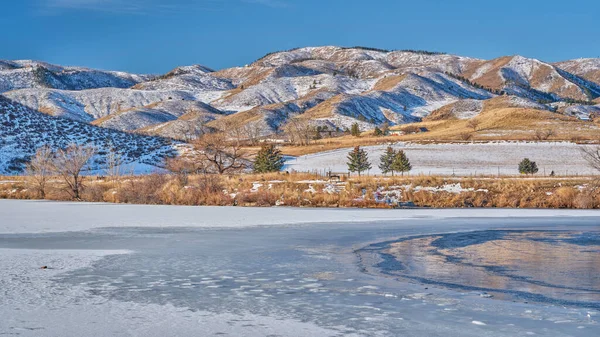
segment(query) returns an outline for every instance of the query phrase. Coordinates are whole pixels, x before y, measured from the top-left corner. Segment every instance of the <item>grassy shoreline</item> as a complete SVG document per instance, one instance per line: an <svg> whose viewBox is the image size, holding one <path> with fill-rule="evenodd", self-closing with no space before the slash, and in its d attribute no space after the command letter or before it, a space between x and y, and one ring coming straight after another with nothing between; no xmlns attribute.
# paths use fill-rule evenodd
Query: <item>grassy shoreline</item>
<svg viewBox="0 0 600 337"><path fill-rule="evenodd" d="M343 177L339 180L331 181L326 177L305 173L273 173L268 174L221 175L178 175L156 174L144 176L124 176L112 179L107 177L87 177L80 201L136 204L206 206L245 206L266 207L275 206L310 207L395 208L400 203L413 205L417 207L446 208L546 208L600 209L600 184L597 176L575 177L479 177L411 176L385 177L381 176ZM25 176L8 176L0 178L0 199L39 199L39 193ZM46 191L46 200L67 201L72 200L60 179L54 178L49 181Z"/></svg>

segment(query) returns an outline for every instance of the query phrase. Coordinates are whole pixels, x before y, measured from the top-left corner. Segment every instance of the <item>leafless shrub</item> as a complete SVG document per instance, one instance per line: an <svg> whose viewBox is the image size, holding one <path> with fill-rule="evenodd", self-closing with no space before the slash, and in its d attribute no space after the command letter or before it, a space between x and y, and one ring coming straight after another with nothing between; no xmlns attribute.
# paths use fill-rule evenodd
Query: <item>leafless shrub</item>
<svg viewBox="0 0 600 337"><path fill-rule="evenodd" d="M89 162L96 152L95 148L72 144L65 149L57 151L56 155L53 161L53 169L62 179L66 185L65 191L75 200L81 200L80 194L84 187L85 176L82 175L82 171L86 169Z"/></svg>
<svg viewBox="0 0 600 337"><path fill-rule="evenodd" d="M54 153L49 146L43 146L38 149L27 165L26 169L26 173L29 177L28 180L33 187L37 192L39 198L44 199L46 196L46 189L47 183L53 172L52 161L54 157Z"/></svg>
<svg viewBox="0 0 600 337"><path fill-rule="evenodd" d="M551 136L555 135L555 131L551 129L539 129L535 131L534 138L539 141L548 140Z"/></svg>
<svg viewBox="0 0 600 337"><path fill-rule="evenodd" d="M307 120L298 118L292 118L284 127L284 132L288 138L291 143L298 145L309 145L314 137L316 132L316 128Z"/></svg>
<svg viewBox="0 0 600 337"><path fill-rule="evenodd" d="M120 153L111 148L106 155L106 167L104 171L105 175L109 178L110 182L114 185L119 182L119 177L123 175L123 167L124 161Z"/></svg>
<svg viewBox="0 0 600 337"><path fill-rule="evenodd" d="M407 125L400 128L402 132L403 132L406 134L411 134L418 133L422 130L417 126L413 125Z"/></svg>
<svg viewBox="0 0 600 337"><path fill-rule="evenodd" d="M220 174L231 172L241 171L247 167L247 154L238 142L231 142L226 139L224 135L220 134L207 134L200 138L195 144L201 154L201 156L206 164L207 171L214 172Z"/></svg>
<svg viewBox="0 0 600 337"><path fill-rule="evenodd" d="M592 147L587 147L585 146L580 148L581 150L582 155L586 161L587 161L589 166L596 170L600 173L600 146Z"/></svg>
<svg viewBox="0 0 600 337"><path fill-rule="evenodd" d="M167 181L167 176L163 174L151 174L139 179L129 179L118 192L118 200L125 203L144 204L161 204L162 202L159 193Z"/></svg>
<svg viewBox="0 0 600 337"><path fill-rule="evenodd" d="M206 173L205 161L200 158L198 153L191 153L173 158L168 158L165 165L166 169L175 175L181 187L188 184L189 179L189 175L194 174Z"/></svg>

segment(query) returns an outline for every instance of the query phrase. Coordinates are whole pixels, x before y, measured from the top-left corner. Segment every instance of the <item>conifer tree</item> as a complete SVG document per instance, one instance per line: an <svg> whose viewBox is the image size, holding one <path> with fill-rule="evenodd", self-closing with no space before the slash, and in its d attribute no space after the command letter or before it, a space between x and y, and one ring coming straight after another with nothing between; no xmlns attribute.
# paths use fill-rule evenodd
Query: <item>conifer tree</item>
<svg viewBox="0 0 600 337"><path fill-rule="evenodd" d="M520 173L523 174L532 174L532 175L538 172L538 168L536 162L531 161L527 158L524 158L519 164L518 168Z"/></svg>
<svg viewBox="0 0 600 337"><path fill-rule="evenodd" d="M283 166L285 161L282 154L280 150L276 148L273 144L262 146L257 155L254 162L253 171L257 173L275 172L280 171Z"/></svg>
<svg viewBox="0 0 600 337"><path fill-rule="evenodd" d="M352 136L357 137L359 137L361 132L359 127L358 123L353 123L351 127L351 132Z"/></svg>
<svg viewBox="0 0 600 337"><path fill-rule="evenodd" d="M375 127L374 132L373 130L373 135L376 136L381 136L383 135L383 131L378 127Z"/></svg>
<svg viewBox="0 0 600 337"><path fill-rule="evenodd" d="M393 177L394 172L393 165L396 154L396 151L390 146L388 146L386 150L382 156L380 158L380 162L379 167L382 173L385 174L391 172Z"/></svg>
<svg viewBox="0 0 600 337"><path fill-rule="evenodd" d="M365 150L361 149L360 146L356 146L348 155L348 161L347 163L349 172L358 172L359 177L361 174L361 172L371 169L371 165L368 159L368 156Z"/></svg>
<svg viewBox="0 0 600 337"><path fill-rule="evenodd" d="M412 168L412 166L408 158L403 150L398 150L395 154L391 169L394 171L399 172L401 172L403 176L405 172L409 172Z"/></svg>

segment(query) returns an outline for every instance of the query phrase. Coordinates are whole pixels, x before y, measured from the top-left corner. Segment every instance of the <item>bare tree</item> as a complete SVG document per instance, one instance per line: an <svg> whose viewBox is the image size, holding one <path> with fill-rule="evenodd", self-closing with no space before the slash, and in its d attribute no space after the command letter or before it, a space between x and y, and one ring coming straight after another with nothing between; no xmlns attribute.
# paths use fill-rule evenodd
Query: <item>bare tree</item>
<svg viewBox="0 0 600 337"><path fill-rule="evenodd" d="M223 132L226 137L235 141L237 146L241 146L240 145L247 135L247 133L242 122L235 120L224 118L218 122L219 128Z"/></svg>
<svg viewBox="0 0 600 337"><path fill-rule="evenodd" d="M590 147L586 147L584 146L580 148L583 156L584 158L588 163L588 165L596 170L600 173L600 146Z"/></svg>
<svg viewBox="0 0 600 337"><path fill-rule="evenodd" d="M247 123L243 126L244 134L245 134L247 139L250 141L252 145L256 145L258 143L258 139L260 138L262 129L259 123L255 122L249 122L251 123Z"/></svg>
<svg viewBox="0 0 600 337"><path fill-rule="evenodd" d="M53 173L53 169L52 162L54 157L54 153L48 145L38 148L36 152L27 165L26 169L26 173L29 177L29 181L37 191L39 198L44 199L46 195L46 186Z"/></svg>
<svg viewBox="0 0 600 337"><path fill-rule="evenodd" d="M172 158L166 159L166 163L165 167L173 174L177 177L177 179L182 186L188 185L189 180L189 174L198 174L206 172L205 161L202 159L205 157L199 157L201 154L196 151L192 151L192 152Z"/></svg>
<svg viewBox="0 0 600 337"><path fill-rule="evenodd" d="M238 171L247 167L247 154L242 148L239 142L235 141L228 141L225 135L221 134L207 134L200 138L195 144L201 153L201 156L207 165L207 170L222 174L233 171Z"/></svg>
<svg viewBox="0 0 600 337"><path fill-rule="evenodd" d="M117 183L119 179L123 174L123 167L124 161L121 155L115 150L112 148L106 153L106 163L105 174L113 184L113 185Z"/></svg>
<svg viewBox="0 0 600 337"><path fill-rule="evenodd" d="M84 183L85 177L81 174L87 166L91 158L95 155L96 151L94 148L73 144L69 144L66 149L57 151L55 158L53 161L53 167L56 173L61 176L66 185L66 190L74 200L81 200L80 194L84 187Z"/></svg>
<svg viewBox="0 0 600 337"><path fill-rule="evenodd" d="M555 134L554 130L550 129L539 129L535 131L535 133L534 138L537 140L546 140L548 139Z"/></svg>
<svg viewBox="0 0 600 337"><path fill-rule="evenodd" d="M292 143L299 145L309 145L315 134L316 129L308 120L297 118L291 118L284 128L284 132Z"/></svg>
<svg viewBox="0 0 600 337"><path fill-rule="evenodd" d="M178 134L177 137L189 143L199 138L202 134L206 133L207 129L205 125L205 120L194 108L190 107L185 110L186 113L177 121L178 125L177 130ZM189 116L189 118L185 118L184 116Z"/></svg>

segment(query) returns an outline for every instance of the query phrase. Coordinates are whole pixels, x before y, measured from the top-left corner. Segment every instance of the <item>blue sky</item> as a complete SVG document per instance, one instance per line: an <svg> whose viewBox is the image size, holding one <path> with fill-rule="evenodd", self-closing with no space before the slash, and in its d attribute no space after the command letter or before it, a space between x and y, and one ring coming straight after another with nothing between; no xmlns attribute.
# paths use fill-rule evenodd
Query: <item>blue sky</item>
<svg viewBox="0 0 600 337"><path fill-rule="evenodd" d="M179 65L202 64L216 69L249 63L268 52L302 46L331 45L353 46L358 45L390 49L423 49L483 58L517 54L549 61L557 61L571 58L600 56L600 24L596 18L600 12L600 1L594 0L511 0L495 1L473 0L369 0L127 0L4 0L0 12L0 59L37 59L65 65L77 65L144 73L163 73Z"/></svg>

